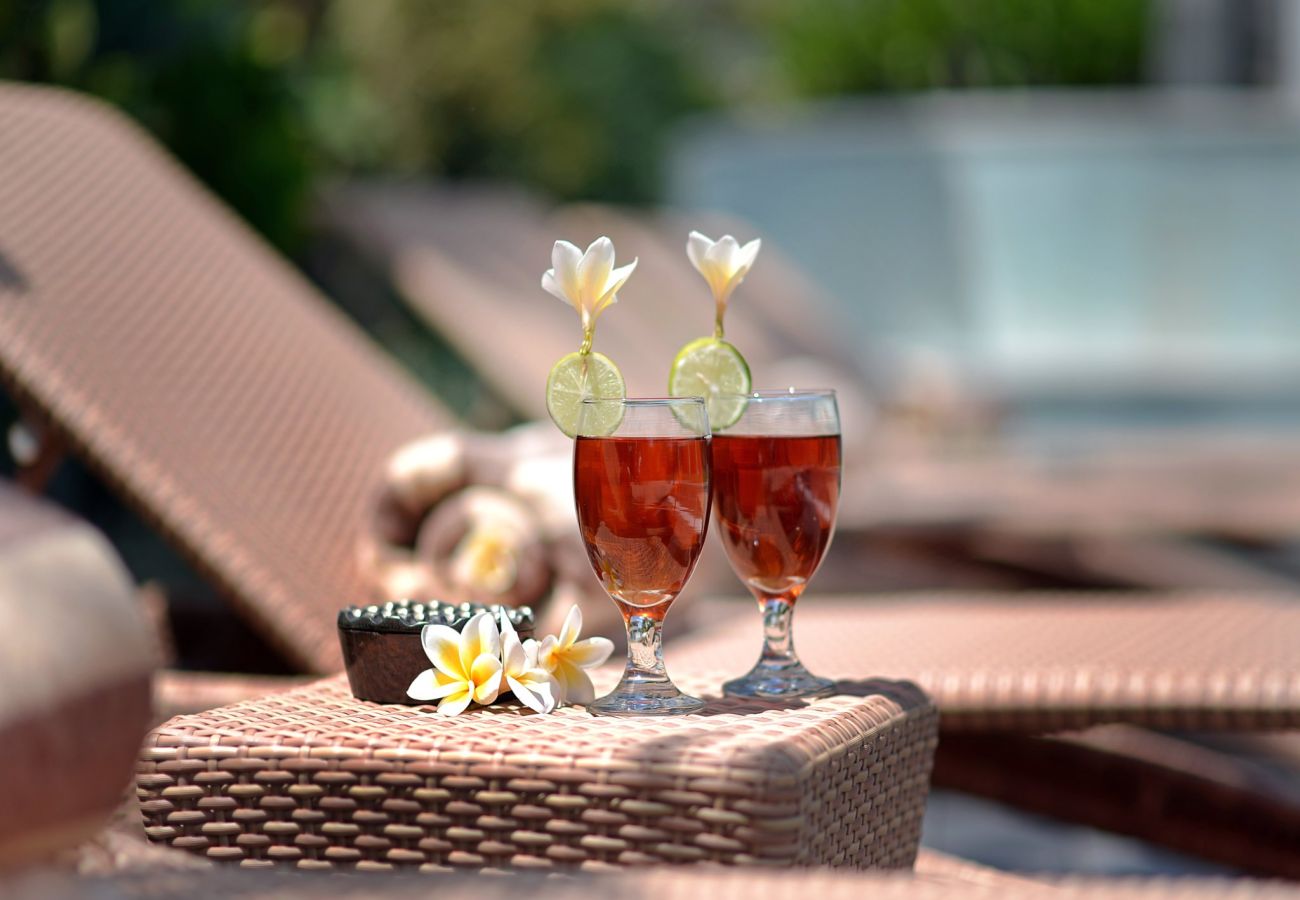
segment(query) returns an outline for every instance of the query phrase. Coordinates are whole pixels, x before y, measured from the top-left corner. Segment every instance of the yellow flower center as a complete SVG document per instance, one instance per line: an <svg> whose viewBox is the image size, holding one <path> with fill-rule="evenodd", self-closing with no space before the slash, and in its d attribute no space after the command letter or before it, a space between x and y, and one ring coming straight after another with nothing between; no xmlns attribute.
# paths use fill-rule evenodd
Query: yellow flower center
<svg viewBox="0 0 1300 900"><path fill-rule="evenodd" d="M487 528L480 528L472 531L462 540L453 553L453 574L457 581L470 587L495 594L502 594L514 585L517 575L517 561L512 543L503 533Z"/></svg>

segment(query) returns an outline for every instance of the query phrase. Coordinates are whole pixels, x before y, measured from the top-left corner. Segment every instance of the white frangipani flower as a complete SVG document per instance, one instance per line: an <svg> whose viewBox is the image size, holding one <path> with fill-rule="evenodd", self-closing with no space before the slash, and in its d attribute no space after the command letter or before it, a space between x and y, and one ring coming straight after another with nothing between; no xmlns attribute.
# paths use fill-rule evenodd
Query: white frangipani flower
<svg viewBox="0 0 1300 900"><path fill-rule="evenodd" d="M741 282L752 266L761 247L761 239L754 239L742 247L732 235L725 235L715 242L698 231L691 231L688 237L687 255L693 265L705 279L713 293L717 310L717 326L720 337L722 321L730 295Z"/></svg>
<svg viewBox="0 0 1300 900"><path fill-rule="evenodd" d="M543 714L551 712L563 699L560 686L555 678L538 663L538 642L532 639L521 642L515 629L508 616L502 614L501 619L502 651L504 666L503 673L506 684L517 699L530 709Z"/></svg>
<svg viewBox="0 0 1300 900"><path fill-rule="evenodd" d="M567 615L559 636L547 636L539 645L537 657L539 665L553 676L561 687L563 702L582 704L591 702L595 698L594 687L590 678L584 670L598 666L608 658L614 649L613 642L606 638L598 636L582 640L578 639L581 631L582 617L580 609L575 604Z"/></svg>
<svg viewBox="0 0 1300 900"><path fill-rule="evenodd" d="M543 275L541 285L546 291L575 308L580 314L584 338L584 347L589 347L596 320L605 309L617 301L617 291L622 288L636 267L638 260L620 268L615 268L615 247L608 237L603 236L598 238L583 252L571 242L560 240L555 242L552 254L553 267Z"/></svg>
<svg viewBox="0 0 1300 900"><path fill-rule="evenodd" d="M431 668L420 673L409 686L407 694L414 699L424 701L438 700L438 712L447 715L457 715L472 703L489 704L497 698L502 680L502 645L500 633L490 613L485 611L477 614L468 621L460 633L446 625L432 624L424 626L421 633L422 645L432 664Z"/></svg>

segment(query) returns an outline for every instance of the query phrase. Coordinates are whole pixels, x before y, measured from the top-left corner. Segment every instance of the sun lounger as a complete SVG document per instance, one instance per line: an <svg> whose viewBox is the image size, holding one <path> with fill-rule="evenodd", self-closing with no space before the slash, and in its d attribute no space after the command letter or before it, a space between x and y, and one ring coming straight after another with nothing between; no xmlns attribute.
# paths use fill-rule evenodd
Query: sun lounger
<svg viewBox="0 0 1300 900"><path fill-rule="evenodd" d="M801 656L813 672L832 677L908 678L927 690L940 709L942 737L934 775L937 783L1047 814L1125 833L1251 871L1295 877L1294 844L1300 822L1300 797L1245 775L1253 769L1241 762L1144 729L1242 734L1300 728L1300 604L1292 594L1208 593L935 593L853 598L811 594L801 601L795 632ZM760 619L751 602L714 601L708 617L723 624L670 645L667 659L676 672L702 665L725 665L738 674L751 666L760 642ZM1069 732L1094 726L1112 726L1110 730Z"/></svg>
<svg viewBox="0 0 1300 900"><path fill-rule="evenodd" d="M1134 837L1259 876L1300 879L1300 857L1295 853L1300 834L1300 792L1296 769L1218 751L1186 738L1123 725L1112 725L1042 737L1008 734L948 734L936 759L935 784L981 796L1025 810Z"/></svg>
<svg viewBox="0 0 1300 900"><path fill-rule="evenodd" d="M833 597L810 592L800 605L794 629L801 656L812 670L829 677L886 677L913 680L937 701L945 732L1013 732L1034 734L1120 722L1168 729L1253 731L1300 728L1300 604L1290 595L1080 593L973 594L964 592L866 597ZM751 602L730 601L727 625L687 637L669 647L669 665L678 671L725 660L738 674L754 663L761 640L760 617Z"/></svg>
<svg viewBox="0 0 1300 900"><path fill-rule="evenodd" d="M0 84L0 273L0 378L24 408L143 513L299 667L325 673L340 665L333 617L338 608L367 594L369 585L357 559L357 544L368 525L384 459L400 445L451 421L447 412L414 385L288 265L124 117L99 103L58 90Z"/></svg>

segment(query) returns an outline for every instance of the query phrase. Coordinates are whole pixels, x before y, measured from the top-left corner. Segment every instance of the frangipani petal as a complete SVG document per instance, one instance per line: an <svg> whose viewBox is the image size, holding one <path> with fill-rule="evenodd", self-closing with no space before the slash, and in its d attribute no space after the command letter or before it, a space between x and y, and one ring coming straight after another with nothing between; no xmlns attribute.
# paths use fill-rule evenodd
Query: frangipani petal
<svg viewBox="0 0 1300 900"><path fill-rule="evenodd" d="M640 260L634 258L633 262L612 272L606 285L604 293L593 308L593 319L611 305L617 302L617 293L630 277Z"/></svg>
<svg viewBox="0 0 1300 900"><path fill-rule="evenodd" d="M471 679L474 686L473 695L474 700L481 704L487 704L493 702L498 696L502 679L502 664L499 657L483 654L472 664Z"/></svg>
<svg viewBox="0 0 1300 900"><path fill-rule="evenodd" d="M468 683L462 683L456 692L450 694L441 701L438 706L438 712L443 715L452 716L457 715L465 710L470 704L473 698L472 692L469 688Z"/></svg>
<svg viewBox="0 0 1300 900"><path fill-rule="evenodd" d="M501 659L501 644L500 635L492 615L486 611L475 614L465 625L460 640L460 657L464 672L471 673L471 668L477 659L485 654Z"/></svg>
<svg viewBox="0 0 1300 900"><path fill-rule="evenodd" d="M484 612L479 627L479 636L481 652L490 654L499 658L501 654L501 635L495 619L490 613Z"/></svg>
<svg viewBox="0 0 1300 900"><path fill-rule="evenodd" d="M546 712L544 703L541 697L533 692L529 687L524 685L516 678L512 676L506 676L506 682L513 696L525 706L535 712L541 713Z"/></svg>
<svg viewBox="0 0 1300 900"><path fill-rule="evenodd" d="M408 689L408 695L414 699L425 701L439 700L463 688L466 682L462 680L449 679L433 669L428 669L417 676Z"/></svg>
<svg viewBox="0 0 1300 900"><path fill-rule="evenodd" d="M507 683L515 697L528 708L538 713L544 714L552 711L558 703L555 678L543 672L535 672L525 679L508 676Z"/></svg>
<svg viewBox="0 0 1300 900"><path fill-rule="evenodd" d="M602 236L593 241L582 257L578 270L579 292L587 303L592 305L604 296L614 266L615 254L614 245L608 237Z"/></svg>
<svg viewBox="0 0 1300 900"><path fill-rule="evenodd" d="M732 235L723 235L706 254L706 259L711 265L727 271L733 268L734 256L738 248L738 243Z"/></svg>
<svg viewBox="0 0 1300 900"><path fill-rule="evenodd" d="M583 669L562 660L553 674L556 679L563 686L565 702L576 704L590 703L595 697L594 686L590 678Z"/></svg>
<svg viewBox="0 0 1300 900"><path fill-rule="evenodd" d="M632 262L626 265L613 270L605 286L605 292L608 296L614 294L621 289L636 269L639 262L639 258L634 258Z"/></svg>
<svg viewBox="0 0 1300 900"><path fill-rule="evenodd" d="M598 666L607 660L614 650L613 641L597 635L587 639L575 642L568 650L565 656L567 662L582 668L590 668Z"/></svg>
<svg viewBox="0 0 1300 900"><path fill-rule="evenodd" d="M520 672L529 667L525 647L519 640L517 634L507 618L503 616L502 658L506 674Z"/></svg>
<svg viewBox="0 0 1300 900"><path fill-rule="evenodd" d="M688 258L692 264L701 274L705 274L705 261L708 251L713 245L713 241L698 231L691 231L688 236L687 249Z"/></svg>
<svg viewBox="0 0 1300 900"><path fill-rule="evenodd" d="M557 640L558 647L566 649L574 644L578 639L581 631L583 620L580 608L575 603L570 609L565 619Z"/></svg>
<svg viewBox="0 0 1300 900"><path fill-rule="evenodd" d="M744 276L744 272L737 272L724 284L721 295L724 299L729 298L736 288L743 280Z"/></svg>
<svg viewBox="0 0 1300 900"><path fill-rule="evenodd" d="M503 608L497 621L499 633L503 646L508 636L512 636L518 641L518 634L512 623L508 614Z"/></svg>
<svg viewBox="0 0 1300 900"><path fill-rule="evenodd" d="M421 672L411 683L407 690L407 695L413 699L424 701L436 699L442 696L439 692L441 685L434 679L434 669L428 669Z"/></svg>
<svg viewBox="0 0 1300 900"><path fill-rule="evenodd" d="M738 249L735 254L733 266L725 287L725 295L729 296L742 281L748 273L754 261L761 246L761 241L757 239Z"/></svg>
<svg viewBox="0 0 1300 900"><path fill-rule="evenodd" d="M424 625L421 634L422 647L433 666L445 675L463 681L467 673L461 661L460 651L461 635L448 626L436 624Z"/></svg>
<svg viewBox="0 0 1300 900"><path fill-rule="evenodd" d="M578 271L583 255L582 251L569 241L559 240L554 243L552 254L553 277L564 297L573 305L578 306L579 282Z"/></svg>
<svg viewBox="0 0 1300 900"><path fill-rule="evenodd" d="M539 665L548 671L553 671L555 666L556 650L558 642L554 635L548 635L539 643L537 651L537 660Z"/></svg>
<svg viewBox="0 0 1300 900"><path fill-rule="evenodd" d="M563 302L569 305L573 305L571 301L556 278L554 269L545 271L542 277L541 284L542 288Z"/></svg>

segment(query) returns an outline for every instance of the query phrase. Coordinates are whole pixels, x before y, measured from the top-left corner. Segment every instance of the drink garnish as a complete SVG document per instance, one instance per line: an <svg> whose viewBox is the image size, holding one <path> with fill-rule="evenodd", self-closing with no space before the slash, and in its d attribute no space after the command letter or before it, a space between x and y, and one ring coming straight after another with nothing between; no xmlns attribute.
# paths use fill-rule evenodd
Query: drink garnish
<svg viewBox="0 0 1300 900"><path fill-rule="evenodd" d="M747 363L735 346L720 338L710 336L696 339L685 345L674 358L669 377L669 393L674 396L698 396L704 398L711 428L720 430L736 423L744 412L747 403L744 397L751 390L751 377Z"/></svg>
<svg viewBox="0 0 1300 900"><path fill-rule="evenodd" d="M742 246L732 235L725 235L715 242L698 231L692 231L688 237L687 254L692 264L707 281L715 301L715 327L713 335L694 340L685 345L674 358L669 375L669 393L674 396L702 396L705 401L711 428L720 430L736 423L744 413L746 401L733 395L747 394L752 386L750 370L740 351L724 339L724 318L730 297L752 267L762 243L758 238Z"/></svg>
<svg viewBox="0 0 1300 900"><path fill-rule="evenodd" d="M551 370L547 380L546 401L548 413L559 429L569 437L576 437L584 398L619 399L626 397L625 381L617 366L606 356L592 350L596 321L602 312L617 301L617 294L636 268L637 261L615 269L615 250L611 239L601 236L584 251L568 241L556 241L552 254L553 267L544 274L541 281L543 289L572 306L581 318L582 340L578 350L563 357ZM586 427L589 434L609 434L616 430L622 418L622 406L611 403L589 412Z"/></svg>
<svg viewBox="0 0 1300 900"><path fill-rule="evenodd" d="M626 388L622 374L614 362L602 353L589 351L585 353L579 351L568 354L555 364L548 376L546 390L547 410L557 427L569 437L576 437L583 400L587 398L606 399L620 399L626 396ZM584 424L589 435L608 435L614 432L622 420L623 410L618 403L594 404Z"/></svg>

